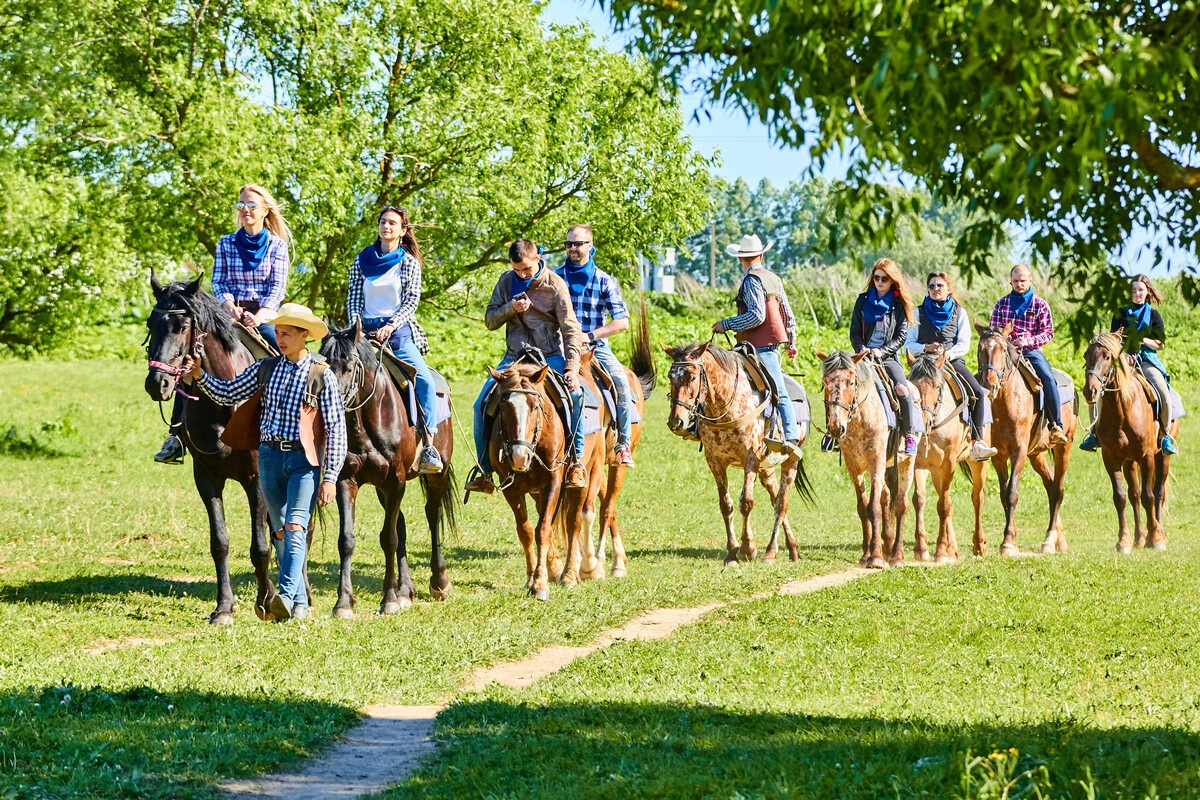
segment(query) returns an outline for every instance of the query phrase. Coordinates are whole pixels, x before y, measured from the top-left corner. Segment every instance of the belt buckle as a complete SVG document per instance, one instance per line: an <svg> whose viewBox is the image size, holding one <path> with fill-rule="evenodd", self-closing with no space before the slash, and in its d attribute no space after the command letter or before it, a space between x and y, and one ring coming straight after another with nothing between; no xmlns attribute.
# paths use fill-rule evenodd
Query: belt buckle
<svg viewBox="0 0 1200 800"><path fill-rule="evenodd" d="M281 452L292 452L298 449L295 445L295 442L288 440L283 440L279 442L279 448Z"/></svg>

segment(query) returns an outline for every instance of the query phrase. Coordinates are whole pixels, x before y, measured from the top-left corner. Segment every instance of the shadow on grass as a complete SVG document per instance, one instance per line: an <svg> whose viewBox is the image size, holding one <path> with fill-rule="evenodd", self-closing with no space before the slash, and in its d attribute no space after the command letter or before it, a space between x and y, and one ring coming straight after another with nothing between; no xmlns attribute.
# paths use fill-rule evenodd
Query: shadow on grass
<svg viewBox="0 0 1200 800"><path fill-rule="evenodd" d="M474 796L560 798L567 786L573 798L612 797L811 797L815 798L942 797L1087 797L1089 784L1097 797L1155 796L1196 797L1200 792L1200 735L1163 726L1098 730L1068 720L1024 726L985 723L937 725L915 720L734 712L712 707L654 704L560 704L540 706L479 702L456 704L439 716L439 736L445 740L437 761L385 796L392 798L450 798Z"/></svg>
<svg viewBox="0 0 1200 800"><path fill-rule="evenodd" d="M0 779L0 796L107 798L218 798L221 794L214 783L221 778L254 774L291 765L333 742L334 738L358 721L355 710L324 702L180 692L160 692L143 687L111 692L95 687L58 686L0 696L0 737L8 754Z"/></svg>
<svg viewBox="0 0 1200 800"><path fill-rule="evenodd" d="M61 605L87 604L99 602L105 597L132 594L146 594L164 596L179 596L186 592L189 596L216 600L216 580L170 580L154 576L127 574L98 574L77 576L56 580L40 580L22 584L0 585L0 603L51 603ZM235 586L242 580L254 581L253 572L232 577Z"/></svg>

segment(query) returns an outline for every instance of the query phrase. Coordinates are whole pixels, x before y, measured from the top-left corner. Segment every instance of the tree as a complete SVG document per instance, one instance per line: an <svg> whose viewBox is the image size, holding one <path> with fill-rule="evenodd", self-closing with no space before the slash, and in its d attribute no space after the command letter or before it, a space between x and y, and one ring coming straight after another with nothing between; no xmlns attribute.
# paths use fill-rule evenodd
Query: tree
<svg viewBox="0 0 1200 800"><path fill-rule="evenodd" d="M879 199L868 177L882 170L901 169L946 203L963 202L968 211L983 212L960 234L954 254L973 275L986 274L991 246L1002 239L1005 222L1028 225L1037 257L1051 264L1055 276L1083 301L1075 332L1078 336L1125 297L1128 283L1108 263L1109 255L1120 252L1135 225L1154 227L1168 243L1194 252L1200 233L1200 166L1195 163L1200 136L1200 84L1195 61L1200 38L1200 4L1193 0L1171 3L968 2L918 3L903 0L857 3L822 0L812 3L779 3L772 0L608 0L618 24L639 29L639 44L669 78L695 74L711 102L736 106L765 122L780 140L794 147L807 146L818 164L836 150L853 148L859 157L837 206L852 214ZM852 225L851 234L893 237L899 214L887 213L871 226ZM1194 260L1181 280L1185 296L1194 304L1200 297Z"/></svg>

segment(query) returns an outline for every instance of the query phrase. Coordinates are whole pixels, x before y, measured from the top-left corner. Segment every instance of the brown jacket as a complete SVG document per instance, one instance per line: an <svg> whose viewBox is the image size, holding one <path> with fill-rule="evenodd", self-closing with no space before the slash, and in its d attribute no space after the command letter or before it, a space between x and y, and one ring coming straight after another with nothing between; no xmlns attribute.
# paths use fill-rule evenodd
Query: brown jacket
<svg viewBox="0 0 1200 800"><path fill-rule="evenodd" d="M519 356L523 344L527 343L541 350L545 356L564 355L566 372L577 372L583 347L583 335L572 306L568 287L563 279L543 264L539 272L530 282L525 292L531 304L523 314L513 312L511 298L514 273L511 269L501 275L494 289L485 314L485 324L491 331L506 325L506 359Z"/></svg>

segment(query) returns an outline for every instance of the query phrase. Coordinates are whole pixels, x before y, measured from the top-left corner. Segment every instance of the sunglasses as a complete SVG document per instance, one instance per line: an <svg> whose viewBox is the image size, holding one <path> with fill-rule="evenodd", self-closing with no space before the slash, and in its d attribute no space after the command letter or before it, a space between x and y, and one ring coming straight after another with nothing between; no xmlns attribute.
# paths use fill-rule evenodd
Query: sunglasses
<svg viewBox="0 0 1200 800"><path fill-rule="evenodd" d="M927 288L931 290L947 288L947 284L943 283L930 283Z"/></svg>
<svg viewBox="0 0 1200 800"><path fill-rule="evenodd" d="M890 276L877 274L873 276L873 280L878 283L890 282Z"/></svg>
<svg viewBox="0 0 1200 800"><path fill-rule="evenodd" d="M238 210L255 210L259 204L254 201L243 202L242 200L235 203L235 208Z"/></svg>
<svg viewBox="0 0 1200 800"><path fill-rule="evenodd" d="M567 248L577 248L582 247L586 245L591 244L591 241L572 241L568 240L564 242L564 243Z"/></svg>

